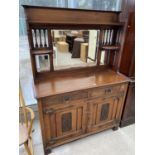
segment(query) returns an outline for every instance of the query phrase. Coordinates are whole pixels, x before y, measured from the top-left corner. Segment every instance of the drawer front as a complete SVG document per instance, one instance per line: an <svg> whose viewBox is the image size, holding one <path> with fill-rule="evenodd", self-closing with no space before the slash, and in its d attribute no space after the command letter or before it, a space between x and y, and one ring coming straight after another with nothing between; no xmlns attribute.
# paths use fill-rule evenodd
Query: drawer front
<svg viewBox="0 0 155 155"><path fill-rule="evenodd" d="M127 84L123 84L119 85L106 87L96 88L89 91L89 96L90 98L99 97L105 96L106 97L113 96L119 94L121 92L125 91L127 86Z"/></svg>
<svg viewBox="0 0 155 155"><path fill-rule="evenodd" d="M61 95L56 95L58 96L52 96L43 98L42 101L42 102L46 108L46 104L48 106L50 104L58 104L63 103L63 101Z"/></svg>
<svg viewBox="0 0 155 155"><path fill-rule="evenodd" d="M84 100L88 98L88 93L89 92L85 91L78 92L80 91L76 92L67 93L59 95L47 97L42 99L42 103L44 104L44 107L47 107L52 105L59 104L71 103L73 101L77 101Z"/></svg>
<svg viewBox="0 0 155 155"><path fill-rule="evenodd" d="M88 92L86 91L80 91L82 92L77 92L67 93L63 95L62 96L63 103L70 101L79 100L87 99L88 97Z"/></svg>

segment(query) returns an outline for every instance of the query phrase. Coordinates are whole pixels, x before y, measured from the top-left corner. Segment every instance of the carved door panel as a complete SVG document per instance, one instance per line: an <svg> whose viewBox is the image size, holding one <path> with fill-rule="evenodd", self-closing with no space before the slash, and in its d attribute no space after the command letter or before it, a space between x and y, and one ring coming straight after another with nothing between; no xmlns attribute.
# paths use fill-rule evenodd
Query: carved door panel
<svg viewBox="0 0 155 155"><path fill-rule="evenodd" d="M109 124L109 125L113 123L115 121L119 120L120 116L120 114L122 107L122 97L111 97L109 98L100 98L93 101L89 103L90 113L89 120L88 131L92 131L98 129L98 128L102 129L103 128Z"/></svg>
<svg viewBox="0 0 155 155"><path fill-rule="evenodd" d="M57 136L59 137L65 135L70 135L71 133L75 133L76 131L76 120L77 110L76 108L74 109L67 110L59 113L56 113L57 130Z"/></svg>
<svg viewBox="0 0 155 155"><path fill-rule="evenodd" d="M86 109L87 105L86 103L81 101L81 102L66 104L57 105L44 110L44 123L46 139L48 142L52 141L56 142L60 140L65 139L68 137L73 136L73 137L85 132L86 126Z"/></svg>

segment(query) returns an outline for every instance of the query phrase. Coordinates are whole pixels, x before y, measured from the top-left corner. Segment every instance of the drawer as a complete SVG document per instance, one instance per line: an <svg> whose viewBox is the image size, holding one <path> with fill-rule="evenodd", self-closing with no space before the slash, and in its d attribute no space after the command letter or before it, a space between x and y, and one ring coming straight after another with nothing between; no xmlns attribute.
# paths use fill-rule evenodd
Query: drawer
<svg viewBox="0 0 155 155"><path fill-rule="evenodd" d="M49 104L56 104L64 102L63 101L61 95L57 95L55 96L51 96L43 98L42 97L42 102L44 105Z"/></svg>
<svg viewBox="0 0 155 155"><path fill-rule="evenodd" d="M52 104L52 105L55 104L60 104L69 103L76 100L83 100L88 98L88 92L86 91L80 91L82 92L77 91L79 92L74 92L62 94L54 96L46 97L42 99L42 103L44 104L44 107L48 106Z"/></svg>
<svg viewBox="0 0 155 155"><path fill-rule="evenodd" d="M98 97L105 96L106 97L115 95L119 94L121 86L122 85L118 85L116 86L105 87L97 88L93 89L89 91L89 97Z"/></svg>
<svg viewBox="0 0 155 155"><path fill-rule="evenodd" d="M87 99L88 97L88 92L86 91L80 91L82 92L77 92L67 93L63 95L62 94L62 99L64 103L70 101L79 100L83 99Z"/></svg>

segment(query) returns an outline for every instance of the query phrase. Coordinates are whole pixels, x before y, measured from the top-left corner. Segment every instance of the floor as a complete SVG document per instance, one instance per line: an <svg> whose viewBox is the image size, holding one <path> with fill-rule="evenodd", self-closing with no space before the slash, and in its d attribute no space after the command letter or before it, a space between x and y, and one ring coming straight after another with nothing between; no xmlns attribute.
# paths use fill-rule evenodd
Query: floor
<svg viewBox="0 0 155 155"><path fill-rule="evenodd" d="M72 67L86 66L86 63L83 62L79 59L81 58L72 58L71 59L72 55L69 51L62 52L58 51L56 47L53 49L55 49L56 57L55 55L54 63L54 67L56 70L69 68Z"/></svg>
<svg viewBox="0 0 155 155"><path fill-rule="evenodd" d="M119 128L117 131L109 130L95 134L85 138L66 144L53 149L53 151L50 155L134 155L135 153L135 125L131 125L123 128ZM34 128L35 130L33 134L34 151L34 155L44 155L43 150L39 121L35 120L34 124ZM24 152L24 147L21 146L19 149L19 155L26 155L25 150Z"/></svg>
<svg viewBox="0 0 155 155"><path fill-rule="evenodd" d="M55 52L54 65L54 69L57 70L70 68L77 67L84 67L93 66L96 64L93 62L91 62L87 63L80 60L82 59L78 58L72 58L72 54L68 51L62 52L58 51L57 47L54 47Z"/></svg>

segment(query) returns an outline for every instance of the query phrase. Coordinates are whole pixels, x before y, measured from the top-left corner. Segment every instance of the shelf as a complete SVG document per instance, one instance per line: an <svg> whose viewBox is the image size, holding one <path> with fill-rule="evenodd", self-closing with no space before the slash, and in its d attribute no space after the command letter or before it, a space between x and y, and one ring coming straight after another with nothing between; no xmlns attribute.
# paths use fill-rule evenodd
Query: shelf
<svg viewBox="0 0 155 155"><path fill-rule="evenodd" d="M49 54L53 52L50 50L32 50L32 54L35 55L36 55Z"/></svg>
<svg viewBox="0 0 155 155"><path fill-rule="evenodd" d="M84 26L88 27L88 29L94 28L94 26L96 30L97 29L100 27L122 27L124 26L124 22L108 22L102 23L104 22L99 22L94 24L93 22L91 23L84 23L86 22L77 23L73 22L75 23L71 22L69 23L59 22L57 26L54 22L53 24L53 21L45 21L41 22L37 20L35 21L29 21L29 24L34 26L35 29L35 25L37 29L37 25L47 25L53 27L51 28L63 27L61 28L65 27L63 28L68 29L68 26L71 26L76 28L78 27L79 29L79 26Z"/></svg>
<svg viewBox="0 0 155 155"><path fill-rule="evenodd" d="M105 45L100 48L103 50L119 50L120 48L120 46L118 45Z"/></svg>

